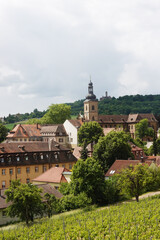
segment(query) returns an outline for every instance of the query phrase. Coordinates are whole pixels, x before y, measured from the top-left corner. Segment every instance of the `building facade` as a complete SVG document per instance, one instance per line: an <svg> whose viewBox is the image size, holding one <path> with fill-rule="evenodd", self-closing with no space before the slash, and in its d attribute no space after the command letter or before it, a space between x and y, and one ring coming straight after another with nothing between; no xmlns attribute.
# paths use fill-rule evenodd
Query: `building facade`
<svg viewBox="0 0 160 240"><path fill-rule="evenodd" d="M21 183L29 183L33 179L37 177L47 170L53 167L64 167L71 170L73 166L76 162L76 158L73 155L70 149L65 147L62 145L58 144L52 140L48 142L24 142L20 144L18 142L4 143L0 144L0 188L5 188L9 187L12 180L20 179Z"/></svg>

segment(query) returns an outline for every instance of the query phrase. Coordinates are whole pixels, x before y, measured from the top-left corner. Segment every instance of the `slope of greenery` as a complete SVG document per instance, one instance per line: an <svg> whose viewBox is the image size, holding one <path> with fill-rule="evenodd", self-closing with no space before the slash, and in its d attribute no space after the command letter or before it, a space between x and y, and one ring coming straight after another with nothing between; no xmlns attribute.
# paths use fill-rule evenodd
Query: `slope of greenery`
<svg viewBox="0 0 160 240"><path fill-rule="evenodd" d="M99 114L120 114L139 113L153 113L156 115L160 115L160 95L144 95L146 96L140 95L131 95L129 96L128 95L121 97L117 98L113 97L110 99L105 99L99 102ZM13 114L15 115L8 114L10 115L5 118L6 123L13 123L29 119L36 118L42 118L47 111L39 111L35 108L34 111L30 113L20 114ZM83 105L84 99L76 101L73 103L68 103L66 104L71 106L71 115L75 115L76 117L81 111L83 114Z"/></svg>
<svg viewBox="0 0 160 240"><path fill-rule="evenodd" d="M155 115L159 115L160 113L160 95L144 95L146 96L140 95L131 95L129 96L128 95L121 97L117 98L113 97L110 99L105 99L99 102L99 114L120 114L139 113L154 113ZM70 106L71 104L71 110L72 114L77 115L81 110L83 113L83 101L85 100L80 100L73 103L69 103Z"/></svg>
<svg viewBox="0 0 160 240"><path fill-rule="evenodd" d="M54 216L50 219L44 219L39 221L39 222L28 227L17 225L19 227L12 229L12 225L9 230L0 230L0 239L10 239L15 240L19 239L23 240L32 239L39 239L43 240L48 239L59 240L88 239L92 240L94 239L101 240L99 239L121 240L119 239L128 240L133 240L137 239L141 240L152 239L159 239L160 233L160 214L159 216L160 208L160 194L155 197L146 199L140 201L139 203L135 202L127 202L120 204L107 207L102 209L98 209L87 212L82 211L73 213L69 215L60 215Z"/></svg>

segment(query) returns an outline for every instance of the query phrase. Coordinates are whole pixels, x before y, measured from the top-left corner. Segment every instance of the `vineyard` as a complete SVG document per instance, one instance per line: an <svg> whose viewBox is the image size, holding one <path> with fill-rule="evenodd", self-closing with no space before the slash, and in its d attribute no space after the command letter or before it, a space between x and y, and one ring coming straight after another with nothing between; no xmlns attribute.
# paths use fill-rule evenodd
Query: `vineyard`
<svg viewBox="0 0 160 240"><path fill-rule="evenodd" d="M135 202L129 202L110 206L102 209L98 209L86 212L85 211L77 212L65 216L65 215L54 216L50 219L44 219L36 223L29 227L17 225L17 228L12 228L8 230L0 230L0 239L4 239L17 240L17 239L26 240L41 239L48 240L52 239L57 240L67 240L71 239L76 240L86 239L90 240L94 239L101 240L105 239L108 240L121 240L119 239L134 240L156 240L160 239L160 194L159 196L142 200L139 203Z"/></svg>

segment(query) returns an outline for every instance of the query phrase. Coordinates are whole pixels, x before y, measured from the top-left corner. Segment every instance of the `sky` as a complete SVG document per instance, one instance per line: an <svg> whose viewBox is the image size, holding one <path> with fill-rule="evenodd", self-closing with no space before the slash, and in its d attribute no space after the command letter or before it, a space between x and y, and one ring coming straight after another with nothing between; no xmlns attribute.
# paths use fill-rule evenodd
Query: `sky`
<svg viewBox="0 0 160 240"><path fill-rule="evenodd" d="M0 0L0 117L7 116L11 114L30 112L36 108L41 111L47 109L50 104L72 102L77 100L84 99L87 94L90 75L94 86L94 92L99 99L108 90L108 95L116 97L125 95L146 94L160 94L160 0L136 0L132 1L124 0L27 0Z"/></svg>

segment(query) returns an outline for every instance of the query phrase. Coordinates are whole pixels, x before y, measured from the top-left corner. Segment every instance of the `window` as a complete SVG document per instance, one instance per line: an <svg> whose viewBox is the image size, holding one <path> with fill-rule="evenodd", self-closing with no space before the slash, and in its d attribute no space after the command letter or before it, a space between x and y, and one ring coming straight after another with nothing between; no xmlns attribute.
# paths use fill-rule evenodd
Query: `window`
<svg viewBox="0 0 160 240"><path fill-rule="evenodd" d="M5 175L6 173L6 169L2 169L2 175Z"/></svg>
<svg viewBox="0 0 160 240"><path fill-rule="evenodd" d="M50 155L46 154L46 158L50 157L48 156Z"/></svg>
<svg viewBox="0 0 160 240"><path fill-rule="evenodd" d="M17 173L20 174L21 174L21 168L17 168Z"/></svg>
<svg viewBox="0 0 160 240"><path fill-rule="evenodd" d="M4 158L2 158L4 157L0 158L0 160L3 164L4 161Z"/></svg>
<svg viewBox="0 0 160 240"><path fill-rule="evenodd" d="M73 142L73 138L70 138L70 142Z"/></svg>
<svg viewBox="0 0 160 240"><path fill-rule="evenodd" d="M10 163L12 159L10 158L12 157L8 157L8 162Z"/></svg>
<svg viewBox="0 0 160 240"><path fill-rule="evenodd" d="M9 169L9 174L12 175L13 173L13 169Z"/></svg>
<svg viewBox="0 0 160 240"><path fill-rule="evenodd" d="M37 167L35 167L35 172L39 172L39 168Z"/></svg>
<svg viewBox="0 0 160 240"><path fill-rule="evenodd" d="M55 167L59 167L59 164L56 164Z"/></svg>
<svg viewBox="0 0 160 240"><path fill-rule="evenodd" d="M6 217L7 215L6 216L6 211L4 209L2 212L2 217Z"/></svg>
<svg viewBox="0 0 160 240"><path fill-rule="evenodd" d="M43 171L44 173L47 169L47 167L45 166L43 166Z"/></svg>
<svg viewBox="0 0 160 240"><path fill-rule="evenodd" d="M18 156L16 157L17 161L20 161L20 157Z"/></svg>
<svg viewBox="0 0 160 240"><path fill-rule="evenodd" d="M61 166L65 168L65 164L64 164Z"/></svg>
<svg viewBox="0 0 160 240"><path fill-rule="evenodd" d="M2 181L2 188L5 188L6 184L6 182L4 181Z"/></svg>
<svg viewBox="0 0 160 240"><path fill-rule="evenodd" d="M57 186L55 186L55 189L58 190L60 188Z"/></svg>
<svg viewBox="0 0 160 240"><path fill-rule="evenodd" d="M72 164L69 164L69 169L72 169Z"/></svg>
<svg viewBox="0 0 160 240"><path fill-rule="evenodd" d="M93 122L95 119L93 115L92 120Z"/></svg>
<svg viewBox="0 0 160 240"><path fill-rule="evenodd" d="M26 173L30 173L30 167L26 167Z"/></svg>
<svg viewBox="0 0 160 240"><path fill-rule="evenodd" d="M30 179L28 177L26 180L27 185L29 182L30 184Z"/></svg>
<svg viewBox="0 0 160 240"><path fill-rule="evenodd" d="M63 138L59 138L59 142L63 142Z"/></svg>
<svg viewBox="0 0 160 240"><path fill-rule="evenodd" d="M95 110L95 106L93 104L92 106L92 110Z"/></svg>
<svg viewBox="0 0 160 240"><path fill-rule="evenodd" d="M43 160L43 154L40 155L41 160Z"/></svg>
<svg viewBox="0 0 160 240"><path fill-rule="evenodd" d="M25 160L28 161L28 156L25 156Z"/></svg>
<svg viewBox="0 0 160 240"><path fill-rule="evenodd" d="M55 156L56 160L58 157L58 155L56 153Z"/></svg>

